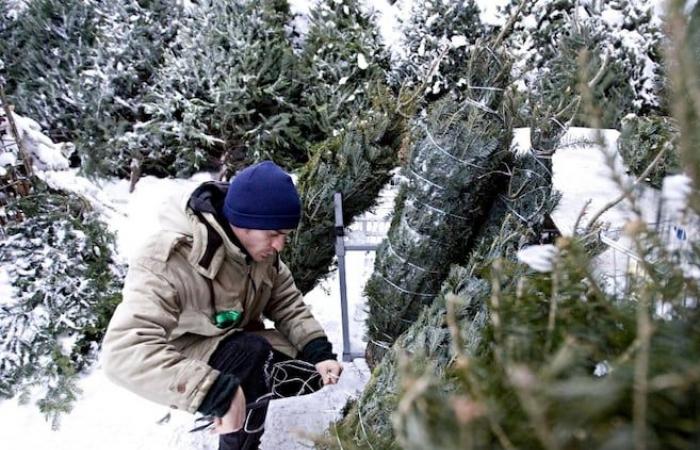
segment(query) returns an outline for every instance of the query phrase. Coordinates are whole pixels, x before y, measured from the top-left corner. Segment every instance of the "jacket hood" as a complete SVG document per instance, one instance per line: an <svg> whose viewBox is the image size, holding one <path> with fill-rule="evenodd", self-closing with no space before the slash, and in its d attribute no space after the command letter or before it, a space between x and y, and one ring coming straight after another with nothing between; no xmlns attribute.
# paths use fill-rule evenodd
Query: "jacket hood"
<svg viewBox="0 0 700 450"><path fill-rule="evenodd" d="M191 194L188 201L187 206L195 212L204 213L209 213L214 215L218 215L222 208L225 199L229 184L224 182L206 182L198 186Z"/></svg>
<svg viewBox="0 0 700 450"><path fill-rule="evenodd" d="M237 240L229 229L225 219L221 219L220 210L226 195L228 183L211 181L200 184L195 189L177 197L174 201L170 201L162 211L159 218L160 228L163 232L173 232L190 241L192 248L188 259L198 272L210 278L214 278L224 260L226 253L242 264L247 264L245 251L237 244Z"/></svg>

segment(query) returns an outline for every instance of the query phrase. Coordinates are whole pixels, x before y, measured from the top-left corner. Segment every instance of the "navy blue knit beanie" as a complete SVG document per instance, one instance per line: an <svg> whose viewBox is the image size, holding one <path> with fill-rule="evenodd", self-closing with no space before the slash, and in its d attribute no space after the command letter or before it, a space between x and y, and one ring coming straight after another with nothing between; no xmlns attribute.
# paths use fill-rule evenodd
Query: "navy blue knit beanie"
<svg viewBox="0 0 700 450"><path fill-rule="evenodd" d="M237 227L250 229L269 230L296 229L300 219L301 207L300 199L292 180L289 175L272 161L264 161L247 168L238 173L230 183L224 203L223 212L228 222Z"/></svg>

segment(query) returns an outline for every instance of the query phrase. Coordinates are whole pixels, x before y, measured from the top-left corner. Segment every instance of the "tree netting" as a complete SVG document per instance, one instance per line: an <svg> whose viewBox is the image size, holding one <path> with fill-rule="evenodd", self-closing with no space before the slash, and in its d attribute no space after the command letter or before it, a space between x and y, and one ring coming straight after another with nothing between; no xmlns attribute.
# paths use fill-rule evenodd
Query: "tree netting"
<svg viewBox="0 0 700 450"><path fill-rule="evenodd" d="M332 426L329 440L320 443L322 448L403 449L406 442L398 442L395 430L399 422L395 420L406 385L406 374L416 374L423 370L434 375L439 381L432 380L425 388L446 397L455 387L452 379L455 345L467 354L477 356L490 337L484 332L489 320L488 301L491 291L489 275L492 262L500 258L515 261L516 251L524 245L538 242L545 218L553 207L556 199L551 192L551 173L544 159L529 153L509 158L508 166L510 175L490 208L487 220L478 232L477 245L464 266L453 266L434 301L400 337L373 371L373 375L361 397L354 403L343 420ZM454 438L455 431L451 427L455 419L447 420L444 415L454 414L449 404L444 404L445 414L439 414L444 423L443 430L449 430L442 439L435 433L425 434L434 440L428 444L422 437L411 448L442 448L441 443ZM459 342L448 327L448 300L457 304L454 313L459 331Z"/></svg>
<svg viewBox="0 0 700 450"><path fill-rule="evenodd" d="M387 238L378 249L374 272L366 287L370 312L368 320L369 338L368 355L375 363L387 347L416 319L422 308L434 300L451 264L466 260L475 233L489 208L500 176L499 170L508 151L512 134L510 126L508 97L505 93L510 66L507 58L484 45L471 48L467 74L469 89L466 98L459 103L449 99L438 101L430 107L426 118L417 120L414 125L415 143L403 171L407 181L398 197L393 221Z"/></svg>

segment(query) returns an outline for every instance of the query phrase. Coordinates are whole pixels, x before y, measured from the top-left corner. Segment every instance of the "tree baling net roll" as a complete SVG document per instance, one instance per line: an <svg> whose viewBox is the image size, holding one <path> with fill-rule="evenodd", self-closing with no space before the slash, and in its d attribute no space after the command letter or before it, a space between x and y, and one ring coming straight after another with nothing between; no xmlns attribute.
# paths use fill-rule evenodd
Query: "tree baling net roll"
<svg viewBox="0 0 700 450"><path fill-rule="evenodd" d="M414 126L414 145L403 170L406 181L397 200L393 219L387 238L378 249L374 272L366 287L370 312L368 320L369 341L367 354L370 363L377 362L396 338L410 326L423 308L434 300L452 264L466 261L473 239L492 203L500 178L499 171L503 159L509 150L512 135L508 97L505 93L510 69L507 58L482 45L472 47L468 67L464 101L444 99L431 105L425 119L417 120Z"/></svg>

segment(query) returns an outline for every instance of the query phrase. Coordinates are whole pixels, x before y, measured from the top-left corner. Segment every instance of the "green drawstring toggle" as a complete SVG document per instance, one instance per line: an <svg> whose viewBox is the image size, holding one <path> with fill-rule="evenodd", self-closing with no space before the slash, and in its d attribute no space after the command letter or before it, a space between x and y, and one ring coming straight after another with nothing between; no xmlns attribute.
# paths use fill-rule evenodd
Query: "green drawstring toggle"
<svg viewBox="0 0 700 450"><path fill-rule="evenodd" d="M235 325L240 321L241 317L241 312L236 310L217 312L214 318L215 323L218 328L227 328Z"/></svg>

